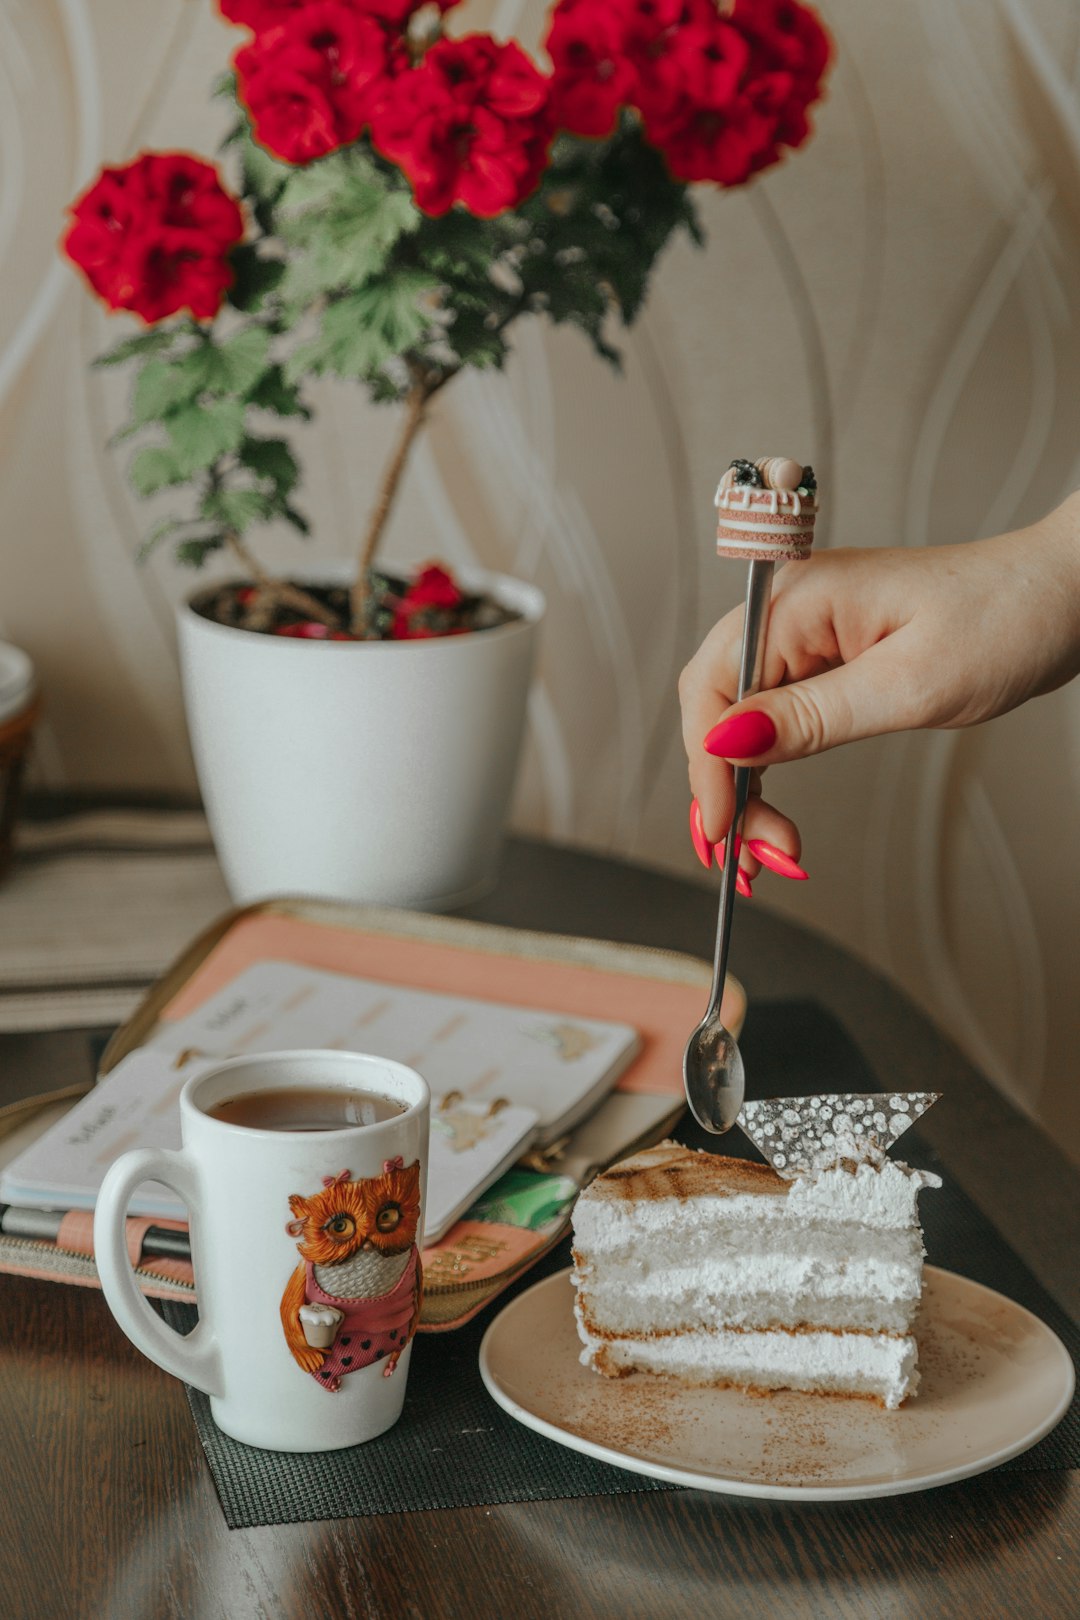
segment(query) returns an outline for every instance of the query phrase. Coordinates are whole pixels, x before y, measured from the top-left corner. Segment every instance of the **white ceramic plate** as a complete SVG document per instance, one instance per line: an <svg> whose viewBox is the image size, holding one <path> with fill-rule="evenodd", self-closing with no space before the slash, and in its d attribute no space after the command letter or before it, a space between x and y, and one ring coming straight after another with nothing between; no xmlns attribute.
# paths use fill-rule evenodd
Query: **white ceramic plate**
<svg viewBox="0 0 1080 1620"><path fill-rule="evenodd" d="M1004 1296L957 1275L927 1266L919 1336L922 1383L917 1399L893 1413L869 1401L783 1392L763 1397L728 1389L697 1389L640 1373L611 1381L580 1365L569 1269L536 1284L506 1307L487 1330L480 1349L480 1368L487 1389L500 1406L525 1425L578 1452L675 1484L746 1496L816 1501L870 1498L927 1489L983 1472L1026 1450L1053 1428L1067 1410L1075 1386L1072 1361L1058 1337L1036 1317Z"/></svg>

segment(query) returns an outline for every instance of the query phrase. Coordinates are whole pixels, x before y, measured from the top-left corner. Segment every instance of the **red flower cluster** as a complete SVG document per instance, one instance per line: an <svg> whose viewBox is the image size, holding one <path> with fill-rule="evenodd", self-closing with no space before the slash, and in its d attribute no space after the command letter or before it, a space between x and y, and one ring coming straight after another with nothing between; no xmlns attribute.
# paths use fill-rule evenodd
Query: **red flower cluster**
<svg viewBox="0 0 1080 1620"><path fill-rule="evenodd" d="M267 21L271 14L297 9L305 0L219 0L219 9L222 16L229 22L255 30L261 27Z"/></svg>
<svg viewBox="0 0 1080 1620"><path fill-rule="evenodd" d="M821 80L831 54L828 37L812 10L794 0L736 0L722 13L714 0L559 0L546 43L554 66L553 95L557 124L577 134L602 137L612 133L620 107L633 106L640 112L647 138L662 151L674 176L682 180L738 184L779 157L781 145L796 146L808 137L807 109L821 95Z"/></svg>
<svg viewBox="0 0 1080 1620"><path fill-rule="evenodd" d="M219 10L225 19L235 24L246 27L257 33L281 19L281 14L303 9L311 0L219 0ZM371 16L391 27L403 30L409 18L428 0L354 0L353 9L360 14ZM445 12L457 4L460 0L434 0L440 11Z"/></svg>
<svg viewBox="0 0 1080 1620"><path fill-rule="evenodd" d="M96 181L71 207L72 222L62 243L69 258L83 271L95 292L113 309L129 309L151 324L186 308L199 320L214 317L233 278L228 253L244 236L244 218L236 201L223 188L213 165L183 153L143 153L127 166L104 169Z"/></svg>
<svg viewBox="0 0 1080 1620"><path fill-rule="evenodd" d="M612 132L622 106L638 109L647 138L662 151L676 179L736 185L808 136L807 109L818 97L831 46L813 11L793 0L688 0L558 0L546 42L555 73L546 79L517 45L476 33L458 40L440 39L413 64L403 34L419 0L219 0L225 16L254 30L254 39L236 54L240 98L251 114L256 139L288 162L305 163L355 140L369 124L375 145L406 172L421 210L439 216L458 203L486 218L517 206L539 182L555 128L601 139ZM456 0L438 0L444 11Z"/></svg>
<svg viewBox="0 0 1080 1620"><path fill-rule="evenodd" d="M421 568L414 577L403 596L395 601L390 640L419 639L464 632L465 627L447 623L447 616L455 611L464 600L464 595L451 574L438 564L432 563Z"/></svg>
<svg viewBox="0 0 1080 1620"><path fill-rule="evenodd" d="M223 16L252 30L255 38L235 54L239 98L250 114L255 138L274 155L290 163L305 164L357 139L369 122L376 107L410 63L403 36L410 18L425 0L219 0ZM435 0L442 12L459 0Z"/></svg>
<svg viewBox="0 0 1080 1620"><path fill-rule="evenodd" d="M487 218L515 206L535 187L543 170L554 126L549 104L549 82L515 43L501 45L485 34L437 41L414 67L405 45L404 30L422 0L220 0L223 15L254 30L254 39L235 54L239 96L250 115L256 139L279 158L301 165L356 140L370 122L374 141L410 177L419 208L436 216L460 201L474 213ZM457 0L438 0L440 10L446 11Z"/></svg>
<svg viewBox="0 0 1080 1620"><path fill-rule="evenodd" d="M290 163L305 164L357 139L395 76L407 63L403 45L373 8L344 0L315 0L306 4L264 4L257 18L255 39L235 54L239 98L248 110L256 139L275 155Z"/></svg>
<svg viewBox="0 0 1080 1620"><path fill-rule="evenodd" d="M376 146L401 167L411 181L417 205L429 215L442 215L457 201L479 217L492 217L519 204L536 187L545 166L554 127L548 81L514 42L499 44L488 35L474 34L458 40L442 39L429 49L418 67L402 76L374 114L372 133Z"/></svg>

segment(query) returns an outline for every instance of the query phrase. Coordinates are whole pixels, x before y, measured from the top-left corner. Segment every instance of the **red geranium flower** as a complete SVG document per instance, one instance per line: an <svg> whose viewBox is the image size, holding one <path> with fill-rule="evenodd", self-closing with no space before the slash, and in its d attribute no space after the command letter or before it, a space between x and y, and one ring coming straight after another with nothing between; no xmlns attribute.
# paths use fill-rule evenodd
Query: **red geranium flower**
<svg viewBox="0 0 1080 1620"><path fill-rule="evenodd" d="M272 20L277 20L279 14L286 11L297 9L305 4L307 0L218 0L218 6L221 16L228 22L257 31Z"/></svg>
<svg viewBox="0 0 1080 1620"><path fill-rule="evenodd" d="M675 177L686 182L709 181L728 187L739 185L778 158L779 152L775 138L776 120L756 110L751 98L741 98L735 102L716 107L704 103L690 107L684 119L668 128L662 146L669 168Z"/></svg>
<svg viewBox="0 0 1080 1620"><path fill-rule="evenodd" d="M774 116L778 142L793 148L802 144L809 135L807 108L821 96L821 81L831 59L831 40L812 9L789 0L735 0L732 19L751 44L752 56L747 91L756 106Z"/></svg>
<svg viewBox="0 0 1080 1620"><path fill-rule="evenodd" d="M395 71L404 64L403 52L380 23L345 0L317 0L311 4L283 13L235 55L239 98L250 113L255 139L275 155L290 163L305 164L357 139Z"/></svg>
<svg viewBox="0 0 1080 1620"><path fill-rule="evenodd" d="M430 48L417 68L400 76L373 116L372 137L378 147L404 170L411 182L418 207L431 216L445 214L459 200L472 214L489 218L516 206L536 187L544 167L554 126L549 97L549 82L515 43L499 44L488 36L476 34L457 40L440 40Z"/></svg>
<svg viewBox="0 0 1080 1620"><path fill-rule="evenodd" d="M219 11L227 21L246 27L257 33L281 20L281 14L303 9L311 0L219 0ZM368 16L399 31L403 30L410 16L430 0L345 0L357 15ZM433 0L443 14L461 0Z"/></svg>
<svg viewBox="0 0 1080 1620"><path fill-rule="evenodd" d="M737 185L779 158L781 145L797 146L807 137L806 107L820 96L820 80L830 55L828 37L812 11L795 0L735 0L730 13L720 14L712 0L633 0L628 43L638 72L634 103L640 109L648 138L662 150L673 174L682 181L711 181L726 186Z"/></svg>
<svg viewBox="0 0 1080 1620"><path fill-rule="evenodd" d="M637 80L636 68L628 53L630 8L624 0L564 0L555 8L545 44L553 63L552 100L557 127L584 136L604 138L613 131L619 108L632 100Z"/></svg>
<svg viewBox="0 0 1080 1620"><path fill-rule="evenodd" d="M213 165L183 153L143 153L127 166L104 169L98 179L71 207L72 222L62 243L68 256L83 271L95 291L112 308L130 310L152 324L186 307L198 320L214 317L233 278L228 252L244 235L244 218L236 201L224 190Z"/></svg>
<svg viewBox="0 0 1080 1620"><path fill-rule="evenodd" d="M459 0L352 0L353 4L360 10L371 15L387 25L400 31L404 29L411 16L425 4L432 3L436 5L439 12L444 14L461 2Z"/></svg>
<svg viewBox="0 0 1080 1620"><path fill-rule="evenodd" d="M731 22L749 39L769 67L786 70L798 79L816 87L829 63L831 52L829 37L815 13L795 0L734 0L731 11Z"/></svg>
<svg viewBox="0 0 1080 1620"><path fill-rule="evenodd" d="M418 570L402 597L392 600L393 616L390 628L390 639L421 639L464 632L465 627L453 624L448 616L464 602L464 595L451 574L439 564L431 563Z"/></svg>
<svg viewBox="0 0 1080 1620"><path fill-rule="evenodd" d="M456 608L464 599L463 593L451 574L439 564L431 563L420 569L411 582L402 601L406 611L424 607L435 607L445 609Z"/></svg>

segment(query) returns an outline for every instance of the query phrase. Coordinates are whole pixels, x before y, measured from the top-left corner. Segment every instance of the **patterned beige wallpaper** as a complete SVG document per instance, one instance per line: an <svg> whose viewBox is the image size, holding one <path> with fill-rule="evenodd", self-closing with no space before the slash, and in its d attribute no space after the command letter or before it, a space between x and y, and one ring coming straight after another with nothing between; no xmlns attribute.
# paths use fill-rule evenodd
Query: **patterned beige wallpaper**
<svg viewBox="0 0 1080 1620"><path fill-rule="evenodd" d="M625 377L612 378L571 334L524 329L507 376L461 379L441 400L392 524L391 555L478 560L540 582L551 607L516 814L517 825L692 873L674 678L703 631L741 592L741 571L710 556L711 490L730 455L776 448L813 461L829 494L826 544L933 544L997 531L1035 517L1080 481L1080 14L1072 0L919 0L907 7L824 0L840 57L813 146L747 192L704 199L708 249L679 244L664 261L646 317L627 342ZM53 253L63 202L103 159L123 160L144 144L212 149L222 119L206 97L227 41L205 0L4 0L0 7L0 631L31 650L48 683L50 721L36 768L48 783L192 789L178 690L171 605L191 584L165 557L136 570L131 552L154 513L133 503L105 439L123 417L125 379L87 371L108 325ZM758 894L840 939L901 981L1005 1088L1080 1153L1080 1011L1073 962L1079 923L1080 690L1071 689L974 733L887 739L778 772L770 793L801 821L812 882L798 887L763 878ZM313 557L351 550L394 422L342 388L326 387L304 442L307 505L316 518ZM535 41L544 15L538 0L471 4L469 19ZM271 558L290 561L292 541L271 537Z"/></svg>

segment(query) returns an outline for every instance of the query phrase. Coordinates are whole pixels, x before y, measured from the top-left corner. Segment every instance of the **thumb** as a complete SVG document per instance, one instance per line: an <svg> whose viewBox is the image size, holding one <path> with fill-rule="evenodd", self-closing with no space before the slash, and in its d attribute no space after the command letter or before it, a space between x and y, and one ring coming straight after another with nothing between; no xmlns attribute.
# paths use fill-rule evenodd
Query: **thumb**
<svg viewBox="0 0 1080 1620"><path fill-rule="evenodd" d="M916 726L922 719L912 699L913 684L904 661L888 637L849 663L804 680L757 694L733 706L703 739L706 752L729 761L763 766L818 754L845 743Z"/></svg>

